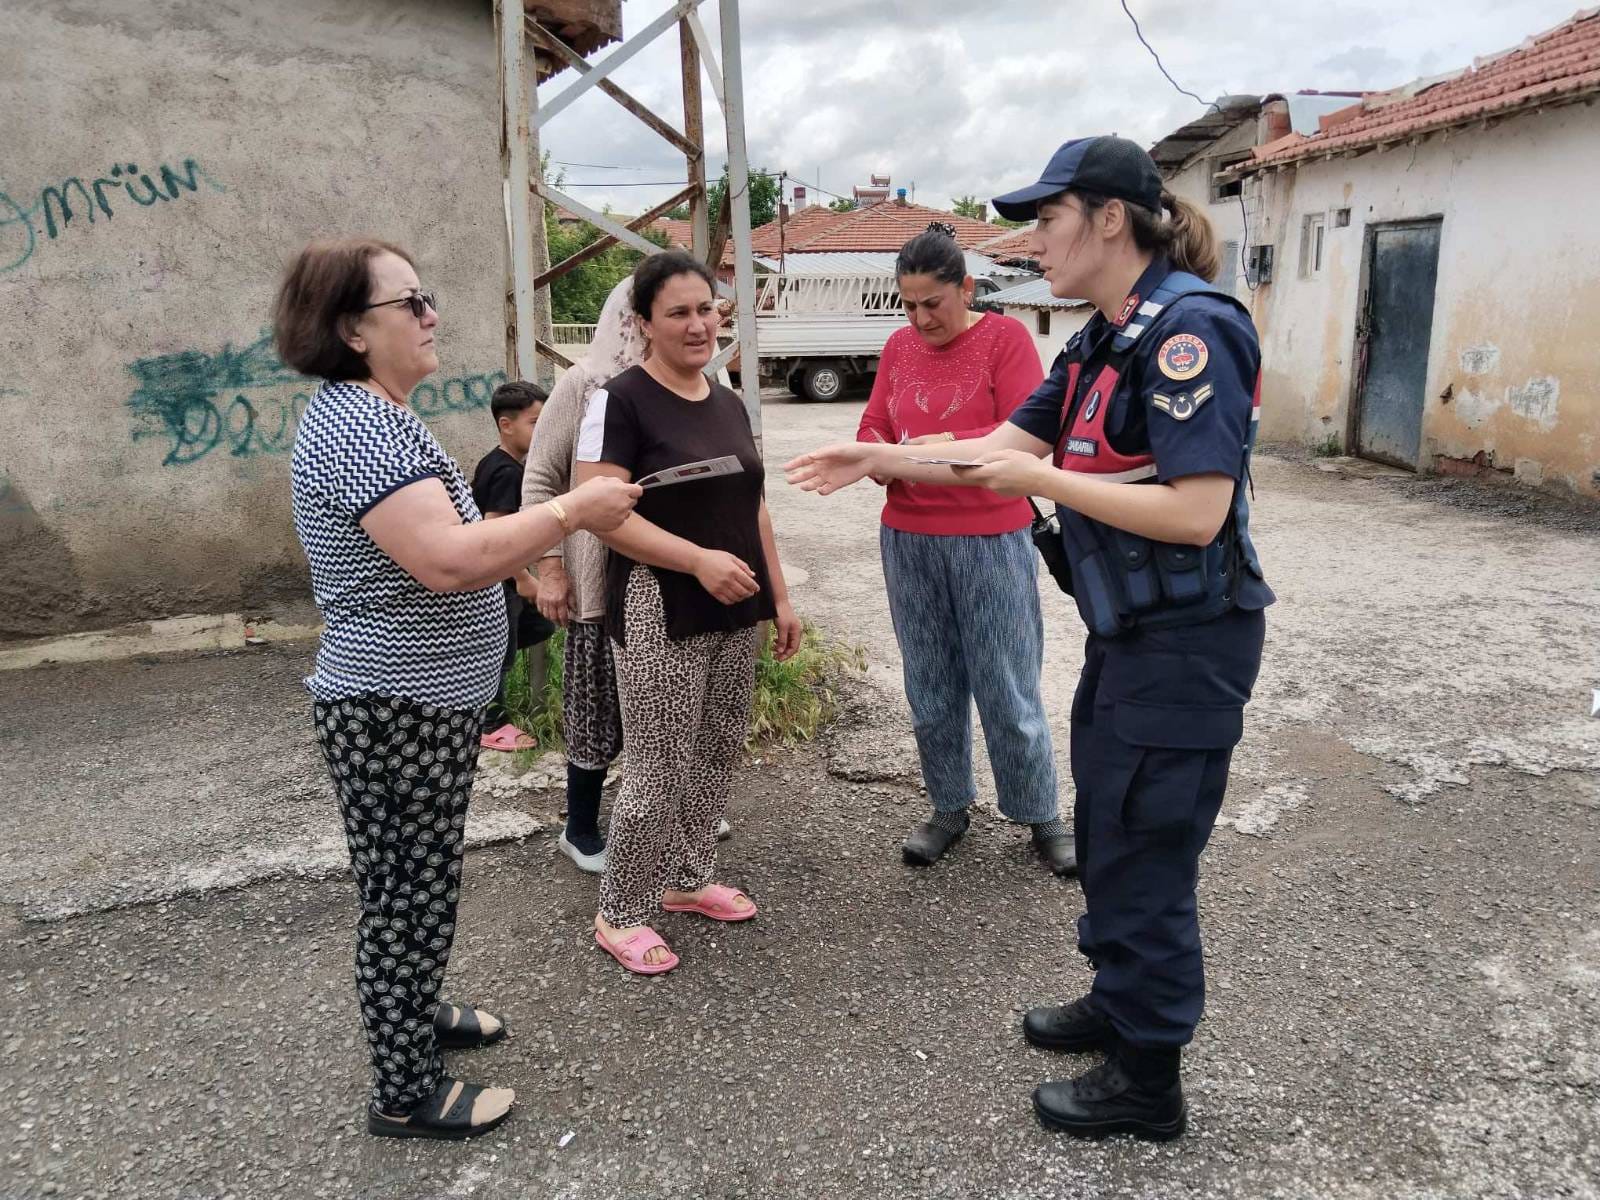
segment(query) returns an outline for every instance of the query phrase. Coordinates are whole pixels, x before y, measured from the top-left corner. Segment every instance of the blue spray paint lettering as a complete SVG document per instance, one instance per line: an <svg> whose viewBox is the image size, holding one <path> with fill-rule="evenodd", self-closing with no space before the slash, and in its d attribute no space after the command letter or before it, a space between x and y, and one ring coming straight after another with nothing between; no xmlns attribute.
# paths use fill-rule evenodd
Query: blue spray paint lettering
<svg viewBox="0 0 1600 1200"><path fill-rule="evenodd" d="M132 162L117 162L106 173L86 182L79 176L68 177L58 183L44 186L26 207L0 187L0 276L20 267L31 259L42 241L53 242L66 234L74 222L93 224L116 217L113 200L130 199L142 209L177 200L184 194L199 194L202 184L217 193L228 190L209 177L196 159L189 157L177 168L163 162L153 176Z"/></svg>
<svg viewBox="0 0 1600 1200"><path fill-rule="evenodd" d="M275 353L269 332L264 331L254 343L239 350L228 344L214 355L193 350L135 360L128 368L138 384L126 403L134 419L133 440L161 437L169 442L163 466L192 464L221 449L237 459L284 454L292 448L295 431L316 384L287 367ZM422 417L486 408L495 388L507 378L503 371L446 377L423 382L413 393L410 405Z"/></svg>

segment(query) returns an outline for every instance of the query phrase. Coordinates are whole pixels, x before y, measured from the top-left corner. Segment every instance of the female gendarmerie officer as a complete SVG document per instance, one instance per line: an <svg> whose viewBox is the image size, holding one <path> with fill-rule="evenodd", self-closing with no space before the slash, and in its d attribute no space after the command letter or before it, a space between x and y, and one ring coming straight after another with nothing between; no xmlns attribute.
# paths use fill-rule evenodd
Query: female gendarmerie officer
<svg viewBox="0 0 1600 1200"><path fill-rule="evenodd" d="M1203 1011L1203 970L1195 894L1198 860L1223 800L1231 754L1259 667L1270 592L1248 534L1246 488L1258 401L1259 347L1247 310L1207 282L1218 269L1214 238L1204 215L1166 192L1150 155L1124 138L1098 137L1071 141L1059 149L1036 184L994 200L1002 216L1038 219L1033 246L1054 296L1088 298L1099 311L1061 353L1044 383L997 431L961 447L978 467L929 466L927 447L858 444L828 446L789 463L790 482L826 494L866 475L984 486L1004 494L1048 497L1058 504L1061 555L1089 637L1071 717L1071 764L1076 789L1075 836L1087 911L1079 922L1079 947L1096 972L1090 993L1065 1006L1033 1009L1023 1023L1029 1043L1059 1052L1106 1051L1105 1062L1072 1081L1045 1083L1034 1092L1035 1110L1046 1125L1086 1137L1118 1132L1170 1139L1186 1127L1178 1060Z"/></svg>

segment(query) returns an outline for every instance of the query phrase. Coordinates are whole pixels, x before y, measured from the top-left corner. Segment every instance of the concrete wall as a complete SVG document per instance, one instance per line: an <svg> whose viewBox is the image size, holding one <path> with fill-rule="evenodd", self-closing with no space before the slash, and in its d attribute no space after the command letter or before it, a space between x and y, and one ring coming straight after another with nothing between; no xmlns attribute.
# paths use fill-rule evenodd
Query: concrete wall
<svg viewBox="0 0 1600 1200"><path fill-rule="evenodd" d="M274 613L309 599L304 562L290 524L287 451L310 383L283 369L265 337L269 302L286 258L314 235L368 232L408 245L441 301L441 371L413 401L467 469L494 441L485 403L505 363L503 320L504 235L498 152L497 60L491 8L484 0L93 0L8 0L0 58L0 431L0 638L27 637L192 612Z"/></svg>
<svg viewBox="0 0 1600 1200"><path fill-rule="evenodd" d="M1264 351L1263 437L1345 445L1350 415L1353 352L1365 230L1375 223L1442 215L1440 257L1423 418L1423 466L1440 456L1465 459L1478 455L1532 483L1595 494L1600 458L1600 364L1592 335L1600 308L1600 227L1587 200L1600 184L1600 108L1575 106L1520 116L1486 130L1462 130L1380 153L1307 164L1256 181L1264 225L1251 239L1275 244L1275 278L1254 295L1254 312ZM1301 277L1301 229L1307 213L1327 213L1325 266L1319 276ZM1352 210L1349 227L1336 228L1334 214L1340 207Z"/></svg>
<svg viewBox="0 0 1600 1200"><path fill-rule="evenodd" d="M1083 327L1094 313L1093 306L1084 305L1076 308L1050 310L1049 334L1043 335L1038 334L1038 310L1026 307L1008 306L1002 308L1003 313L1021 322L1029 332L1044 368L1048 372L1056 357L1073 334Z"/></svg>

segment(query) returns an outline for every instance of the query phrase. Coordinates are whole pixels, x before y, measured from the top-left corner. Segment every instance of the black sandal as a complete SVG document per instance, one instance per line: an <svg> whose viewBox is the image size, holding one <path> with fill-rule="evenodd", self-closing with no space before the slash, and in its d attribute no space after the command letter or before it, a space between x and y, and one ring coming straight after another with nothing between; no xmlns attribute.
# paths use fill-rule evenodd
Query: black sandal
<svg viewBox="0 0 1600 1200"><path fill-rule="evenodd" d="M477 1009L466 1005L456 1005L441 1001L437 1006L434 1022L436 1041L440 1048L452 1050L474 1049L494 1044L507 1036L507 1030L503 1020L493 1033L484 1034Z"/></svg>
<svg viewBox="0 0 1600 1200"><path fill-rule="evenodd" d="M406 1117L394 1117L369 1107L367 1118L368 1134L381 1137L464 1140L476 1137L493 1130L509 1117L511 1109L483 1123L473 1125L471 1116L475 1101L487 1088L482 1085L464 1083L447 1076L441 1078L437 1089ZM451 1092L459 1083L460 1091L454 1102L445 1107Z"/></svg>

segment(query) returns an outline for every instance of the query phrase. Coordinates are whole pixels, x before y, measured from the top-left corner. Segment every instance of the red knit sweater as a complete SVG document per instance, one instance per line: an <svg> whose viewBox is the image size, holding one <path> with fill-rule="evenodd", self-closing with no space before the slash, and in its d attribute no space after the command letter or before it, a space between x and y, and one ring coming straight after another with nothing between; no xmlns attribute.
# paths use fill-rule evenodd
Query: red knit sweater
<svg viewBox="0 0 1600 1200"><path fill-rule="evenodd" d="M1044 379L1042 367L1028 330L1016 319L990 312L944 347L932 348L910 326L894 332L884 348L869 401L858 430L857 440L896 443L929 434L951 432L957 440L982 437L1004 422ZM1027 527L1032 514L1024 498L1006 498L982 488L930 485L895 480L889 484L882 519L885 526L907 532L948 535L992 535ZM929 456L962 457L958 447L927 445Z"/></svg>

